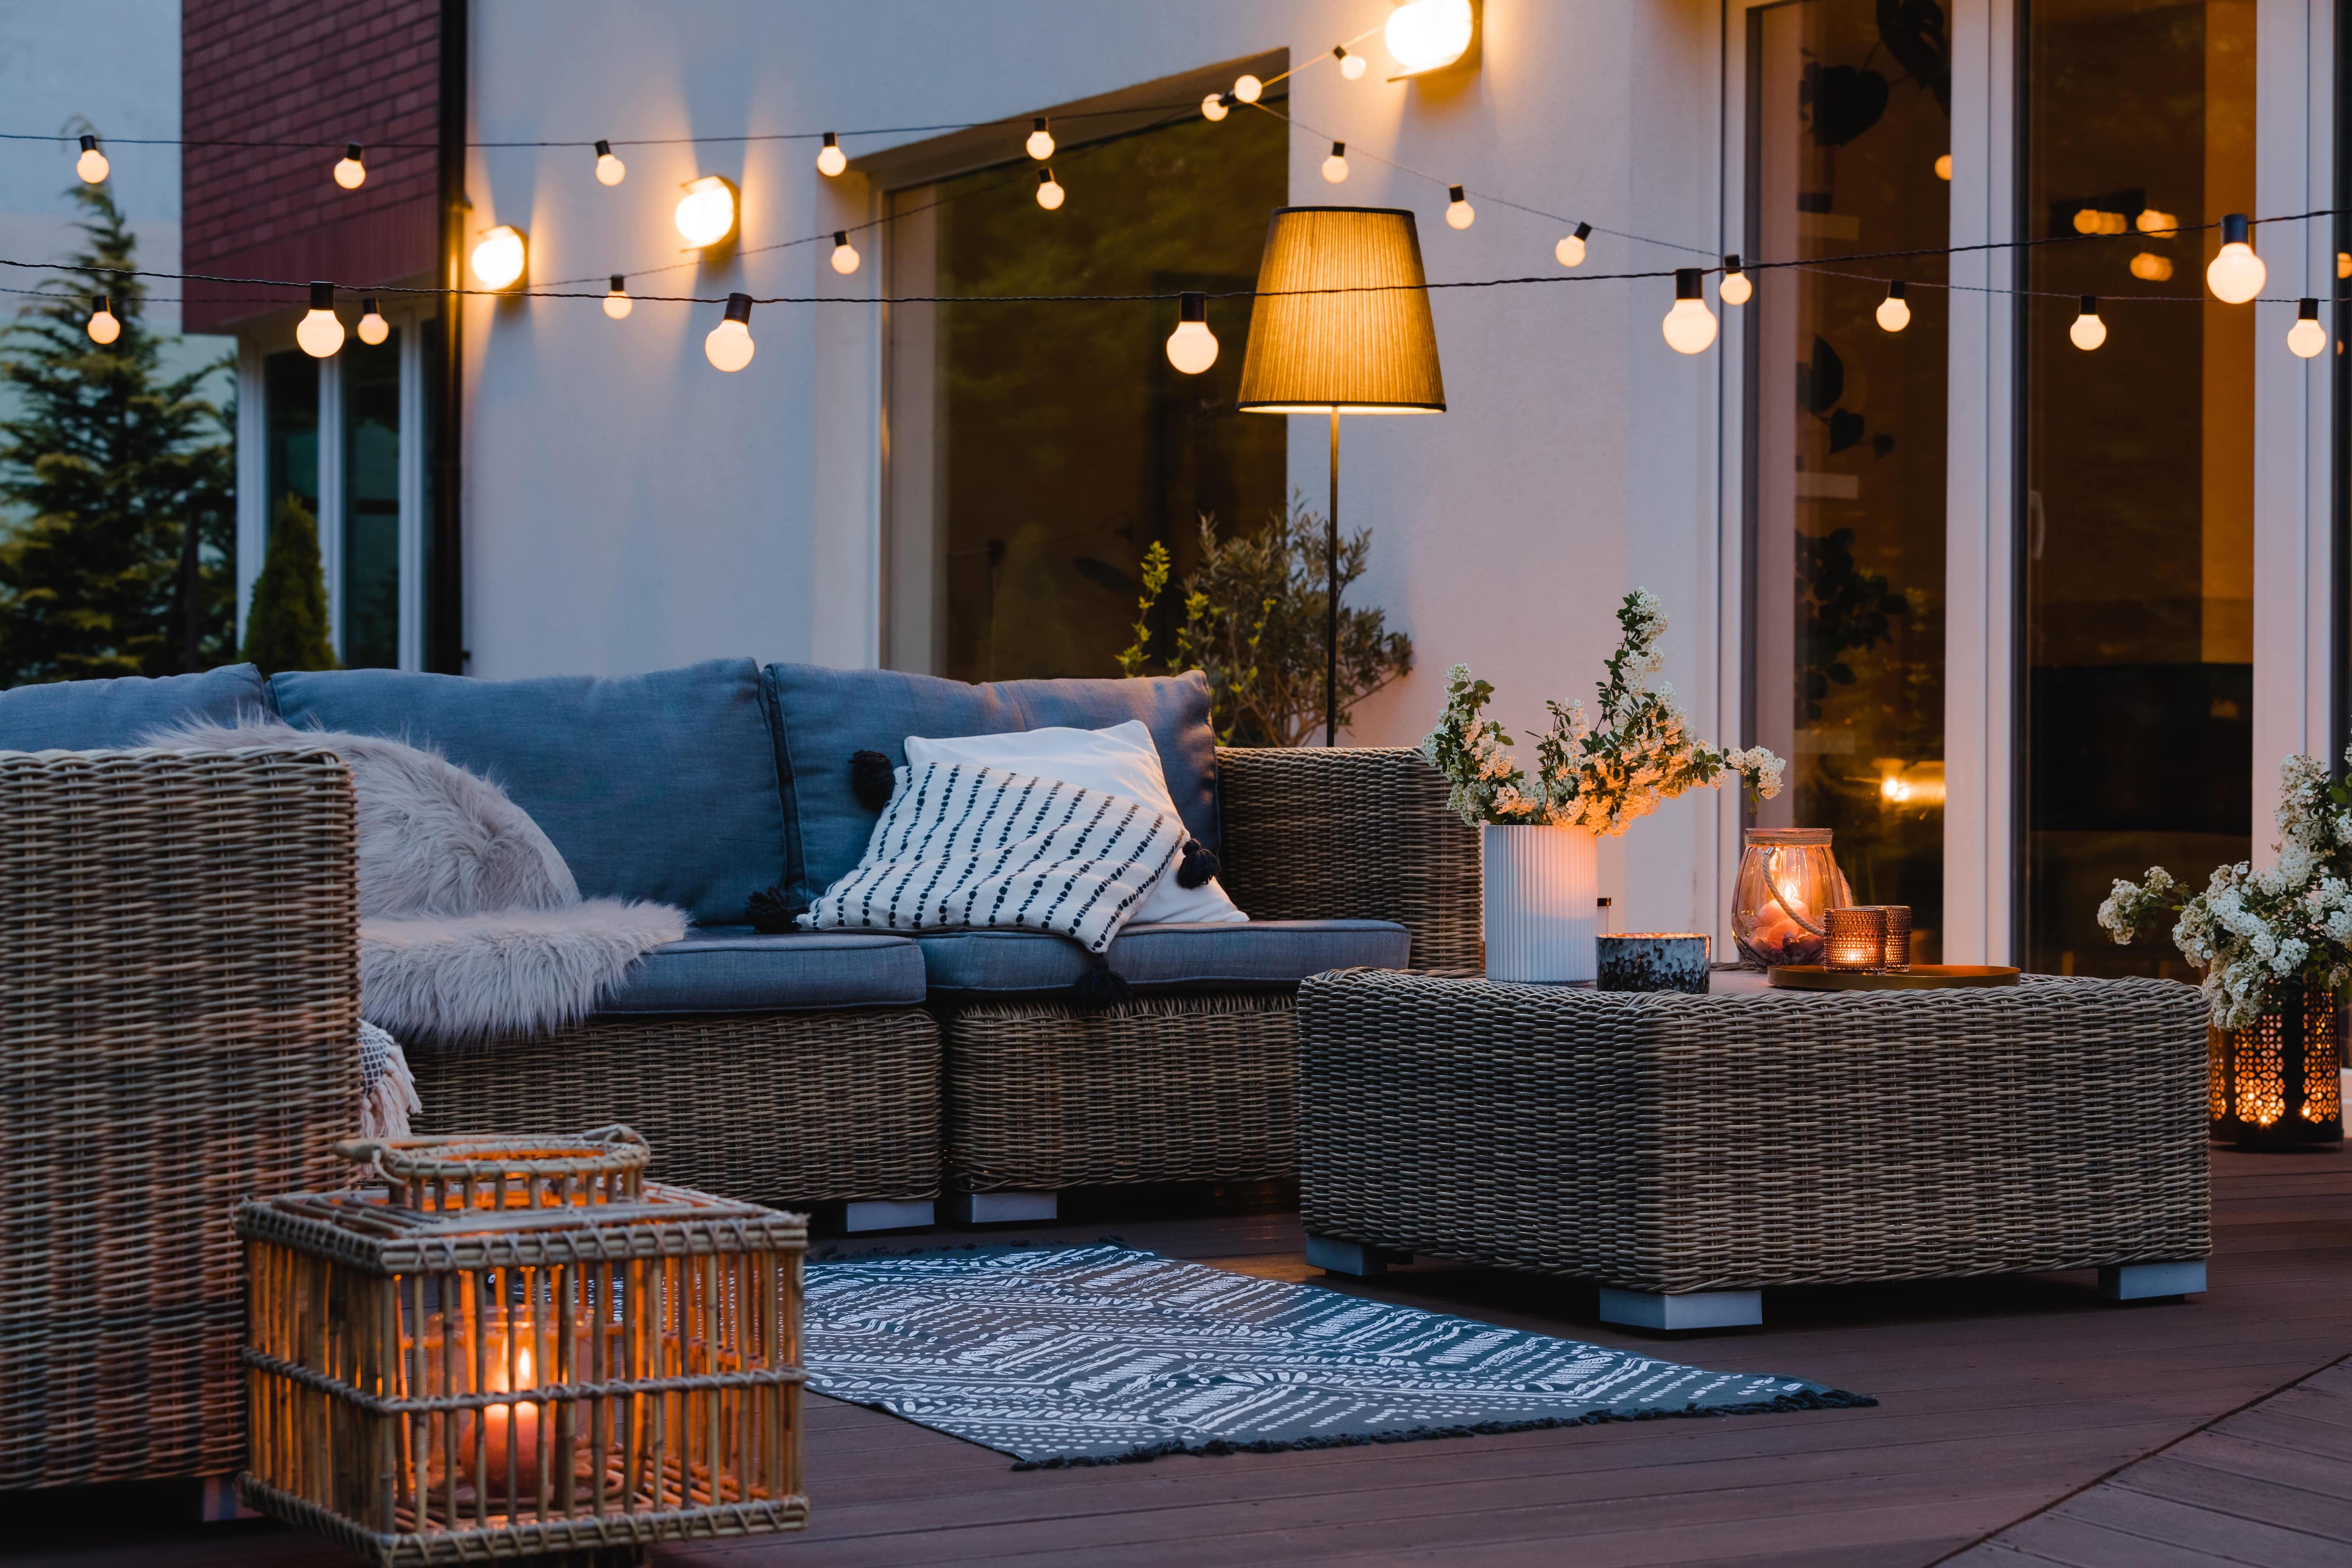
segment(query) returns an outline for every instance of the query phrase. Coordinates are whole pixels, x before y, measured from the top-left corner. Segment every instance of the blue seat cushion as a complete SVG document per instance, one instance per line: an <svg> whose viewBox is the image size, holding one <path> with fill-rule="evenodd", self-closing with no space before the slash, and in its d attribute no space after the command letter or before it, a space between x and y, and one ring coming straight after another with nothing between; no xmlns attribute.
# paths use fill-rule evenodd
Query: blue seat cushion
<svg viewBox="0 0 2352 1568"><path fill-rule="evenodd" d="M921 953L912 939L883 933L816 933L761 935L746 926L694 927L685 940L655 948L632 967L619 988L598 1002L598 1014L736 1013L886 1006L919 1007L927 993Z"/></svg>
<svg viewBox="0 0 2352 1568"><path fill-rule="evenodd" d="M698 925L741 922L748 896L780 881L785 863L783 809L765 698L757 665L746 658L637 675L494 681L377 669L279 674L271 682L278 709L293 725L388 737L437 748L453 763L492 779L534 819L562 854L583 895L649 899L682 907Z"/></svg>
<svg viewBox="0 0 2352 1568"><path fill-rule="evenodd" d="M1361 966L1401 969L1410 960L1410 934L1401 924L1370 920L1319 920L1208 924L1130 925L1108 946L1108 965L1132 985L1143 988L1289 985L1330 968ZM974 930L917 936L932 991L955 993L1034 993L1067 989L1087 968L1087 956L1072 942L1034 933Z"/></svg>
<svg viewBox="0 0 2352 1568"><path fill-rule="evenodd" d="M778 716L778 762L787 800L790 872L786 889L798 908L856 866L877 817L858 803L851 789L850 758L860 749L879 751L901 767L908 736L945 738L1061 727L1095 729L1140 718L1151 732L1170 792L1190 834L1213 852L1219 846L1215 758L1205 677L1198 672L1155 678L1027 680L975 685L901 672L772 664L764 672Z"/></svg>
<svg viewBox="0 0 2352 1568"><path fill-rule="evenodd" d="M268 711L270 700L266 684L254 664L241 664L196 674L152 678L130 677L32 685L0 692L0 750L116 749L140 747L149 730L188 720L232 724L246 711Z"/></svg>

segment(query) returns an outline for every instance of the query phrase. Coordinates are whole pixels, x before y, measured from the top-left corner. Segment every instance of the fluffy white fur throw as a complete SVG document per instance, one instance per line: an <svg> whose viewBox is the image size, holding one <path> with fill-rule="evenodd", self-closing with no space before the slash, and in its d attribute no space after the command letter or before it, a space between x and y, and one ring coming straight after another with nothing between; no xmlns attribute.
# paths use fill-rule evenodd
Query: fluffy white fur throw
<svg viewBox="0 0 2352 1568"><path fill-rule="evenodd" d="M361 925L362 1007L368 1017L404 1037L445 1046L470 1045L501 1038L541 1034L578 1022L590 1012L598 995L646 951L685 937L684 913L666 904L601 898L551 910L511 909L479 915L365 921Z"/></svg>

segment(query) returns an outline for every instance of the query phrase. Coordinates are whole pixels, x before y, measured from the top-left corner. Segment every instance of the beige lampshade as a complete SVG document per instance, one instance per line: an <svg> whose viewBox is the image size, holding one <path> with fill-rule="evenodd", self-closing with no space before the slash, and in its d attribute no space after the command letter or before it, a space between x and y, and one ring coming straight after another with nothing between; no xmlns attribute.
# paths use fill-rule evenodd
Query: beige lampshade
<svg viewBox="0 0 2352 1568"><path fill-rule="evenodd" d="M1245 412L1401 413L1444 412L1446 403L1413 214L1401 210L1345 207L1298 207L1273 213L1257 282L1237 406Z"/></svg>

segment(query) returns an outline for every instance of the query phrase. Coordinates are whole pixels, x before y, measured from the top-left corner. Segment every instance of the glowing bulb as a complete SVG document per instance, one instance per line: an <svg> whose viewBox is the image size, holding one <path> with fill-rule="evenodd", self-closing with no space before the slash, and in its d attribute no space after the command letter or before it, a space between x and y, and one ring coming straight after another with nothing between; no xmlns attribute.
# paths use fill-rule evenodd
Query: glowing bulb
<svg viewBox="0 0 2352 1568"><path fill-rule="evenodd" d="M2337 278L2352 278L2352 252L2339 252L2336 256L2336 270Z"/></svg>
<svg viewBox="0 0 2352 1568"><path fill-rule="evenodd" d="M2134 277L2148 281L2163 281L2171 277L2174 268L2170 259L2154 253L2142 252L2134 256L2129 264L2129 270Z"/></svg>
<svg viewBox="0 0 2352 1568"><path fill-rule="evenodd" d="M1344 183L1349 173L1345 142L1334 141L1330 153L1321 164L1321 175L1328 183Z"/></svg>
<svg viewBox="0 0 2352 1568"><path fill-rule="evenodd" d="M828 131L823 134L823 143L816 160L816 166L821 174L830 178L840 175L846 168L846 157L838 145L836 133Z"/></svg>
<svg viewBox="0 0 2352 1568"><path fill-rule="evenodd" d="M860 264L860 254L848 241L846 231L836 231L834 236L835 246L830 257L833 269L838 274L846 276L856 271Z"/></svg>
<svg viewBox="0 0 2352 1568"><path fill-rule="evenodd" d="M1046 211L1057 210L1066 200L1066 192L1055 180L1051 168L1047 167L1038 172L1038 184L1035 194L1036 203Z"/></svg>
<svg viewBox="0 0 2352 1568"><path fill-rule="evenodd" d="M1034 119L1032 131L1024 143L1027 152L1033 159L1041 162L1050 159L1056 147L1055 140L1050 132L1047 117L1038 116Z"/></svg>
<svg viewBox="0 0 2352 1568"><path fill-rule="evenodd" d="M706 357L716 369L730 373L744 369L754 357L755 348L748 325L752 301L750 296L740 293L730 293L722 321L707 335L705 341Z"/></svg>
<svg viewBox="0 0 2352 1568"><path fill-rule="evenodd" d="M675 210L674 219L677 228L690 248L703 248L723 242L735 230L737 206L735 187L722 176L704 175L684 185L685 193Z"/></svg>
<svg viewBox="0 0 2352 1568"><path fill-rule="evenodd" d="M1384 42L1398 63L1400 76L1419 74L1454 64L1468 48L1474 30L1470 0L1411 0L1392 11L1383 28Z"/></svg>
<svg viewBox="0 0 2352 1568"><path fill-rule="evenodd" d="M325 282L314 282L310 287L310 307L296 328L295 335L298 346L306 353L316 359L324 359L336 353L344 342L345 331L334 310L334 285Z"/></svg>
<svg viewBox="0 0 2352 1568"><path fill-rule="evenodd" d="M1465 230L1471 226L1475 217L1475 210L1467 199L1463 186L1456 184L1449 187L1449 203L1444 216L1449 226L1456 230Z"/></svg>
<svg viewBox="0 0 2352 1568"><path fill-rule="evenodd" d="M1259 78L1251 74L1244 74L1235 80L1231 95L1242 104L1254 104L1259 101L1263 89L1263 85Z"/></svg>
<svg viewBox="0 0 2352 1568"><path fill-rule="evenodd" d="M1366 72L1368 62L1365 57L1350 54L1344 46L1335 46L1333 55L1339 62L1339 68L1344 78L1350 81L1360 79Z"/></svg>
<svg viewBox="0 0 2352 1568"><path fill-rule="evenodd" d="M2320 354L2327 345L2327 333L2317 319L2317 300L2314 298L2305 298L2300 300L2298 319L2287 335L2287 346L2297 357L2308 360Z"/></svg>
<svg viewBox="0 0 2352 1568"><path fill-rule="evenodd" d="M2086 235L2098 233L2100 226L2100 214L2094 208L2084 207L2077 210L2074 215L2073 225L2077 233Z"/></svg>
<svg viewBox="0 0 2352 1568"><path fill-rule="evenodd" d="M381 345L389 338L389 325L380 312L376 297L366 295L363 298L363 314L356 330L362 342L370 346Z"/></svg>
<svg viewBox="0 0 2352 1568"><path fill-rule="evenodd" d="M606 186L616 186L625 181L626 171L625 162L613 152L608 141L600 139L594 144L595 152L594 173L599 183Z"/></svg>
<svg viewBox="0 0 2352 1568"><path fill-rule="evenodd" d="M1724 256L1724 276L1718 287L1718 298L1726 306L1740 306L1748 302L1753 296L1752 283L1743 269L1740 256L1734 254Z"/></svg>
<svg viewBox="0 0 2352 1568"><path fill-rule="evenodd" d="M1210 93L1202 99L1202 113L1206 120L1212 122L1222 121L1231 110L1233 94Z"/></svg>
<svg viewBox="0 0 2352 1568"><path fill-rule="evenodd" d="M610 290L602 304L603 311L609 319L616 321L625 319L633 310L634 301L625 290L624 275L610 275Z"/></svg>
<svg viewBox="0 0 2352 1568"><path fill-rule="evenodd" d="M1940 180L1950 182L1953 174L1953 159L1949 152L1937 156L1934 164L1934 172Z"/></svg>
<svg viewBox="0 0 2352 1568"><path fill-rule="evenodd" d="M1587 243L1592 231L1590 223L1580 222L1571 234L1559 241L1555 247L1556 259L1564 267L1572 267L1581 265L1587 257Z"/></svg>
<svg viewBox="0 0 2352 1568"><path fill-rule="evenodd" d="M1895 333L1902 331L1910 323L1911 314L1906 297L1906 283L1900 279L1889 281L1887 294L1875 311L1876 323L1885 331Z"/></svg>
<svg viewBox="0 0 2352 1568"><path fill-rule="evenodd" d="M121 322L111 312L110 297L102 294L93 297L93 311L87 324L88 334L94 342L101 346L111 344L120 335Z"/></svg>
<svg viewBox="0 0 2352 1568"><path fill-rule="evenodd" d="M2136 217L2135 225L2141 233L2152 235L2175 233L2179 227L2179 221L2176 215L2153 209L2144 209Z"/></svg>
<svg viewBox="0 0 2352 1568"><path fill-rule="evenodd" d="M2070 340L2075 347L2085 351L2096 350L2106 340L2107 331L2097 311L2097 297L2086 295L2082 297L2080 313L2069 329Z"/></svg>
<svg viewBox="0 0 2352 1568"><path fill-rule="evenodd" d="M1217 361L1219 342L1205 322L1205 293L1187 292L1181 296L1179 324L1166 340L1166 354L1171 365L1181 372L1191 376L1204 372Z"/></svg>
<svg viewBox="0 0 2352 1568"><path fill-rule="evenodd" d="M2221 219L2222 246L2206 270L2209 287L2216 298L2230 304L2245 303L2258 297L2266 280L2266 267L2252 248L2249 219L2244 214L2231 214Z"/></svg>
<svg viewBox="0 0 2352 1568"><path fill-rule="evenodd" d="M75 165L77 174L86 183L96 184L107 179L110 167L110 162L97 145L97 138L91 134L84 134L79 138L81 150Z"/></svg>
<svg viewBox="0 0 2352 1568"><path fill-rule="evenodd" d="M1704 302L1701 271L1694 267L1676 269L1676 300L1662 322L1662 331L1667 344L1681 354L1694 355L1704 351L1716 340L1717 322Z"/></svg>
<svg viewBox="0 0 2352 1568"><path fill-rule="evenodd" d="M509 287L523 276L526 261L526 236L509 225L499 225L481 235L471 254L471 267L477 278L490 288L500 289Z"/></svg>
<svg viewBox="0 0 2352 1568"><path fill-rule="evenodd" d="M344 156L334 164L331 172L334 182L345 190L357 189L364 181L366 172L362 159L362 143L352 142L347 144Z"/></svg>

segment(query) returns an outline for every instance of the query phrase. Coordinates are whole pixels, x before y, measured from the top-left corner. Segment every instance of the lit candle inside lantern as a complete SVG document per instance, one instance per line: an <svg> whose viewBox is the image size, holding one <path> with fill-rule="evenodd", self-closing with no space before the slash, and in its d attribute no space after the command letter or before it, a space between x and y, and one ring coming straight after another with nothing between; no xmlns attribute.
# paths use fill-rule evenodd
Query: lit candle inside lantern
<svg viewBox="0 0 2352 1568"><path fill-rule="evenodd" d="M533 1402L488 1406L482 1412L482 1441L486 1479L494 1495L507 1493L509 1457L513 1465L513 1491L516 1496L535 1495L539 1458L539 1406ZM517 1352L512 1390L509 1386L505 1367L494 1363L489 1372L488 1389L498 1392L523 1391L534 1387L531 1354L526 1347Z"/></svg>

